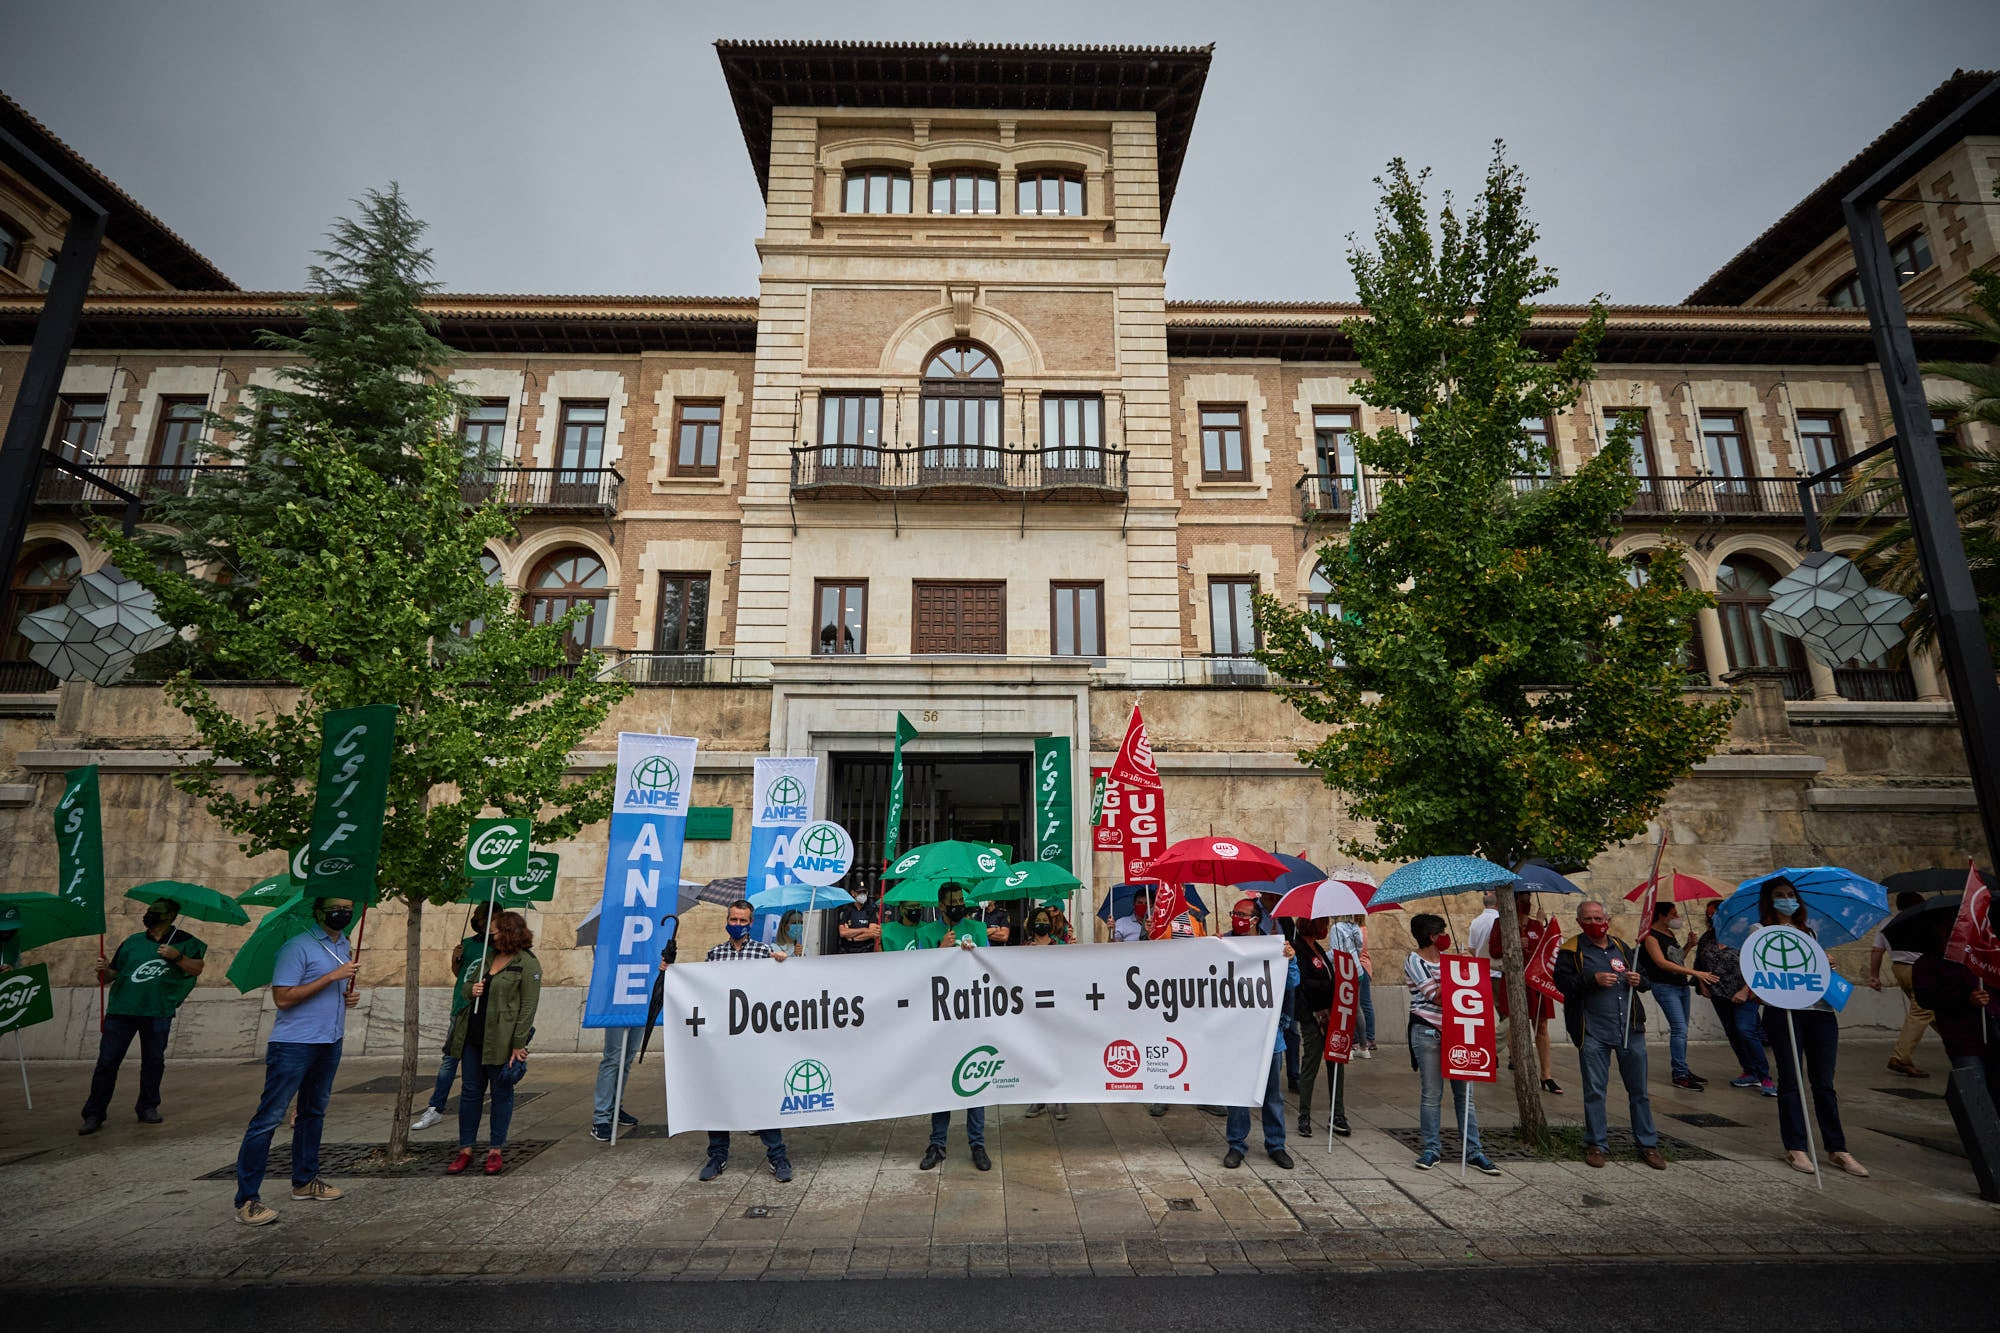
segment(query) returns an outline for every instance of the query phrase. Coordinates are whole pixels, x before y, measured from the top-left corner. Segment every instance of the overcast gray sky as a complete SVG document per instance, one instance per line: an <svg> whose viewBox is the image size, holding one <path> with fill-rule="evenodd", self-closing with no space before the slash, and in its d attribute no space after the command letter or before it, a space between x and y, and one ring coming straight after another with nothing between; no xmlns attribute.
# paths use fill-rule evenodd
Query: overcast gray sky
<svg viewBox="0 0 2000 1333"><path fill-rule="evenodd" d="M1495 136L1527 170L1545 258L1563 273L1562 298L1662 304L1678 300L1957 67L2000 68L2000 5L1990 0L1655 0L1654 4L1571 0L1325 0L1321 3L1034 0L956 7L935 3L678 4L663 0L310 0L0 0L0 86L246 288L296 288L322 231L359 191L398 179L432 229L440 278L456 291L754 295L762 204L710 42L719 37L1191 45L1217 46L1168 230L1171 297L1302 300L1351 298L1345 237L1371 227L1372 177L1396 154L1470 193Z"/></svg>

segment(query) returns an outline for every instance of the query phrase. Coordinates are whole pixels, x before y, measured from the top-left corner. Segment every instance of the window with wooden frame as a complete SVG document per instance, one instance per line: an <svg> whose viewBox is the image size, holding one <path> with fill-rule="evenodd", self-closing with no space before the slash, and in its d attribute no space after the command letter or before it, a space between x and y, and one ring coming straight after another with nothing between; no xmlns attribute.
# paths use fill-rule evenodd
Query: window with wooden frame
<svg viewBox="0 0 2000 1333"><path fill-rule="evenodd" d="M461 419L459 432L465 456L491 466L500 462L510 405L508 398L484 398L469 406Z"/></svg>
<svg viewBox="0 0 2000 1333"><path fill-rule="evenodd" d="M1103 466L1103 398L1096 394L1045 394L1041 397L1043 470L1070 473L1090 472L1101 473Z"/></svg>
<svg viewBox="0 0 2000 1333"><path fill-rule="evenodd" d="M698 654L705 651L710 579L708 573L694 572L661 573L659 579L654 652L665 654Z"/></svg>
<svg viewBox="0 0 2000 1333"><path fill-rule="evenodd" d="M998 172L967 168L950 168L933 172L930 181L930 213L935 214L998 214Z"/></svg>
<svg viewBox="0 0 2000 1333"><path fill-rule="evenodd" d="M606 568L595 554L580 548L565 548L544 559L531 578L525 599L531 623L552 624L579 607L583 613L572 625L564 647L573 661L587 649L602 647L607 629L610 592Z"/></svg>
<svg viewBox="0 0 2000 1333"><path fill-rule="evenodd" d="M563 400L560 405L557 466L563 474L577 474L601 469L608 421L608 402L604 400Z"/></svg>
<svg viewBox="0 0 2000 1333"><path fill-rule="evenodd" d="M1083 216L1085 212L1085 190L1083 176L1073 172L1042 170L1022 173L1017 180L1017 214L1025 216Z"/></svg>
<svg viewBox="0 0 2000 1333"><path fill-rule="evenodd" d="M819 464L822 471L829 468L874 470L878 465L881 440L882 398L879 392L826 393L820 399Z"/></svg>
<svg viewBox="0 0 2000 1333"><path fill-rule="evenodd" d="M718 475L723 403L719 400L677 400L674 431L675 447L671 469L672 475L712 477Z"/></svg>
<svg viewBox="0 0 2000 1333"><path fill-rule="evenodd" d="M1608 441L1623 417L1632 417L1632 427L1628 437L1631 472L1638 481L1638 492L1642 498L1655 492L1654 479L1659 476L1659 468L1650 430L1650 414L1643 409L1604 408L1602 414L1604 436Z"/></svg>
<svg viewBox="0 0 2000 1333"><path fill-rule="evenodd" d="M59 395L49 447L52 451L72 462L96 462L107 413L107 398L103 395L66 395Z"/></svg>
<svg viewBox="0 0 2000 1333"><path fill-rule="evenodd" d="M912 212L912 174L906 169L882 167L866 167L847 170L843 183L843 211L850 214L907 214Z"/></svg>
<svg viewBox="0 0 2000 1333"><path fill-rule="evenodd" d="M1698 415L1707 470L1719 480L1715 484L1716 494L1742 496L1750 493L1749 479L1756 475L1754 460L1742 413L1737 411L1703 411Z"/></svg>
<svg viewBox="0 0 2000 1333"><path fill-rule="evenodd" d="M814 580L814 602L816 617L813 648L814 655L859 655L866 653L867 601L867 580Z"/></svg>
<svg viewBox="0 0 2000 1333"><path fill-rule="evenodd" d="M1344 492L1354 487L1357 465L1353 436L1358 427L1358 410L1351 407L1314 407L1313 412L1315 471L1318 477L1332 483Z"/></svg>
<svg viewBox="0 0 2000 1333"><path fill-rule="evenodd" d="M1780 668L1804 676L1807 664L1799 641L1773 629L1763 617L1772 600L1772 588L1778 578L1770 568L1755 558L1738 555L1725 560L1717 571L1716 602L1729 669ZM1802 689L1795 681L1787 684L1787 697L1801 697Z"/></svg>
<svg viewBox="0 0 2000 1333"><path fill-rule="evenodd" d="M1254 623L1253 599L1258 589L1257 576L1214 576L1209 580L1209 600L1212 655L1228 657L1246 657L1260 646L1260 639Z"/></svg>
<svg viewBox="0 0 2000 1333"><path fill-rule="evenodd" d="M1831 307L1860 309L1866 306L1858 273L1850 273L1821 293Z"/></svg>
<svg viewBox="0 0 2000 1333"><path fill-rule="evenodd" d="M1932 267L1934 262L1926 234L1919 228L1904 234L1890 244L1890 255L1899 285L1907 283Z"/></svg>
<svg viewBox="0 0 2000 1333"><path fill-rule="evenodd" d="M24 255L26 243L29 234L26 228L7 215L0 214L0 268L10 272L18 270Z"/></svg>
<svg viewBox="0 0 2000 1333"><path fill-rule="evenodd" d="M1051 582L1051 653L1055 656L1100 657L1104 655L1104 586L1102 582L1059 582Z"/></svg>
<svg viewBox="0 0 2000 1333"><path fill-rule="evenodd" d="M1322 567L1316 565L1310 574L1304 599L1306 611L1310 614L1322 616L1338 622L1343 616L1343 606L1333 598L1333 588ZM1308 628L1307 633L1318 648L1325 649L1324 636L1320 631ZM1337 667L1344 666L1344 659L1334 653L1329 659L1331 664Z"/></svg>
<svg viewBox="0 0 2000 1333"><path fill-rule="evenodd" d="M1250 477L1245 426L1247 410L1245 404L1203 404L1198 407L1203 481L1248 481Z"/></svg>
<svg viewBox="0 0 2000 1333"><path fill-rule="evenodd" d="M207 403L206 396L171 396L160 399L152 455L153 464L158 468L180 470L198 464Z"/></svg>
<svg viewBox="0 0 2000 1333"><path fill-rule="evenodd" d="M1843 462L1848 454L1840 413L1815 411L1797 413L1797 430L1801 448L1803 472L1809 476ZM1837 475L1824 481L1814 488L1816 494L1839 494L1844 485L1844 477Z"/></svg>

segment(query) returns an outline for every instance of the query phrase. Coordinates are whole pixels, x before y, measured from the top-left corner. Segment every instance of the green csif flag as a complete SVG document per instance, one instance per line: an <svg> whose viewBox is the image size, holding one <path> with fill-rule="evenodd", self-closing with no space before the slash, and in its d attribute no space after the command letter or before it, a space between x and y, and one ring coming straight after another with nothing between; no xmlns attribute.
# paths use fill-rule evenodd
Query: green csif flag
<svg viewBox="0 0 2000 1333"><path fill-rule="evenodd" d="M67 772L65 790L54 811L54 823L59 855L59 896L84 911L90 919L89 931L101 934L106 928L104 912L104 869L98 768L94 764Z"/></svg>
<svg viewBox="0 0 2000 1333"><path fill-rule="evenodd" d="M301 857L304 872L297 887L308 898L348 898L360 905L372 905L379 897L376 880L393 751L397 709L392 705L374 705L328 711L325 719L311 831Z"/></svg>
<svg viewBox="0 0 2000 1333"><path fill-rule="evenodd" d="M11 970L0 976L0 1035L52 1020L53 1016L52 996L46 963Z"/></svg>
<svg viewBox="0 0 2000 1333"><path fill-rule="evenodd" d="M905 742L916 739L919 733L903 714L898 711L894 741L884 845L883 864L887 866L895 860L899 849L899 838L904 802L904 767L902 753Z"/></svg>
<svg viewBox="0 0 2000 1333"><path fill-rule="evenodd" d="M1036 830L1035 835L1035 859L1068 870L1072 869L1072 837L1073 815L1070 746L1068 737L1043 737L1034 741Z"/></svg>

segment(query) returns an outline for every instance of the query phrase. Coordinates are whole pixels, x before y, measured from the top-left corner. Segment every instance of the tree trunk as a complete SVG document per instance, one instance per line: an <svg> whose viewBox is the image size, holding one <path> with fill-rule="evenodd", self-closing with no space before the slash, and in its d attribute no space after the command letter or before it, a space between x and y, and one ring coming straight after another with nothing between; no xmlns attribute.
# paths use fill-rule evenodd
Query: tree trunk
<svg viewBox="0 0 2000 1333"><path fill-rule="evenodd" d="M1528 1144L1537 1144L1547 1137L1548 1126L1540 1098L1538 1057L1535 1046L1529 994L1525 984L1522 936L1514 901L1519 890L1509 887L1500 895L1498 920L1495 924L1501 935L1503 979L1513 1020L1508 1023L1508 1046L1522 1137Z"/></svg>
<svg viewBox="0 0 2000 1333"><path fill-rule="evenodd" d="M398 1164L407 1160L409 1128L413 1111L418 1072L421 962L422 954L422 910L425 902L419 895L407 900L403 1030L397 1092L389 1135L387 1154L390 1164Z"/></svg>

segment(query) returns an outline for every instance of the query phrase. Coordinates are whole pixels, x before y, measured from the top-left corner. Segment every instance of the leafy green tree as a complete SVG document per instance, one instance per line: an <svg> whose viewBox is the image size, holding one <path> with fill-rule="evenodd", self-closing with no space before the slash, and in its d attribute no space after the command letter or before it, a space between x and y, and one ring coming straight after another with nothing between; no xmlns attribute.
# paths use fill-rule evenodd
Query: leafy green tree
<svg viewBox="0 0 2000 1333"><path fill-rule="evenodd" d="M171 531L130 540L101 532L121 569L157 594L160 615L191 635L201 658L232 677L289 681L298 688L288 706L249 712L184 668L163 687L211 755L176 779L254 854L296 847L309 831L323 718L330 709L388 702L399 709L379 876L381 895L407 904L402 1070L387 1152L403 1157L416 1084L422 907L454 900L469 822L491 808L532 819L538 845L565 838L608 814L611 773L569 778L569 758L629 687L600 679L593 654L570 672L564 649L570 623L532 625L511 609L506 589L487 582L480 560L487 545L514 535L511 516L491 500L474 505L485 460L467 457L453 427L462 402L447 377L451 354L422 310L431 255L419 246L423 228L395 188L358 200L358 217L338 223L311 274L303 334L265 338L287 360L283 389L252 389L242 412L216 419L212 460L235 466L204 474L183 498L159 505L153 515Z"/></svg>
<svg viewBox="0 0 2000 1333"><path fill-rule="evenodd" d="M1511 867L1534 855L1584 863L1607 846L1640 835L1670 789L1724 737L1732 704L1687 700L1684 652L1704 595L1685 586L1679 553L1669 548L1636 569L1606 551L1634 494L1627 421L1572 477L1550 478L1555 462L1522 424L1570 410L1589 378L1606 319L1598 303L1570 344L1549 360L1529 346L1530 301L1554 287L1555 273L1537 261L1521 176L1497 147L1479 200L1461 214L1447 195L1433 225L1422 176L1393 161L1382 186L1373 250L1353 245L1349 258L1367 314L1345 326L1367 378L1355 390L1364 402L1413 424L1356 436L1359 463L1387 479L1369 514L1319 550L1335 613L1318 614L1259 597L1260 660L1294 687L1286 695L1306 719L1335 729L1301 755L1372 829L1346 850L1384 860L1470 852ZM1528 1024L1509 1025L1523 1132L1545 1133ZM1508 893L1499 912L1511 1012L1526 1013L1520 935Z"/></svg>

